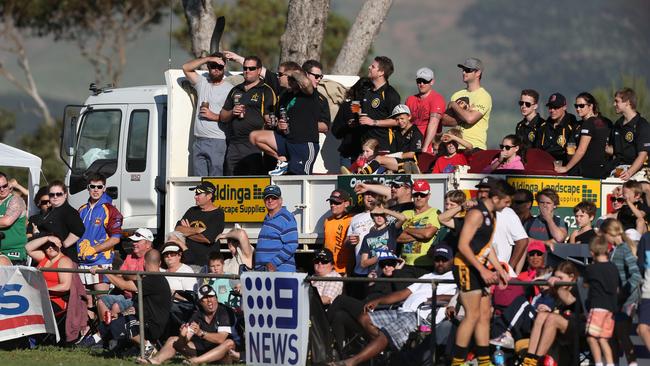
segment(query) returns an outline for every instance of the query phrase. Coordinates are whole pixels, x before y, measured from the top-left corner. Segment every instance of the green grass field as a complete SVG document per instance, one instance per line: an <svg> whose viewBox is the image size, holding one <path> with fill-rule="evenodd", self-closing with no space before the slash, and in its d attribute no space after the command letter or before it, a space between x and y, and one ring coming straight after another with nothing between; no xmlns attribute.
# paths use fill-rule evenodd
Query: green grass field
<svg viewBox="0 0 650 366"><path fill-rule="evenodd" d="M107 358L97 354L92 353L86 349L82 349L51 347L42 347L32 350L24 350L0 351L0 366L53 366L57 365L64 366L68 366L72 365L77 366L85 365L100 366L117 366L136 365L134 358ZM182 365L182 358L176 358L165 364L168 365Z"/></svg>

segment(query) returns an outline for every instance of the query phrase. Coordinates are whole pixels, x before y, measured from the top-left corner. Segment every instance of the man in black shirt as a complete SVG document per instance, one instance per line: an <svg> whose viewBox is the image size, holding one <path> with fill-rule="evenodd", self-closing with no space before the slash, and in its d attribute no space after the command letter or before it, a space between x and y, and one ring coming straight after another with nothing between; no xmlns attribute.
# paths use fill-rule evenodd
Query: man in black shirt
<svg viewBox="0 0 650 366"><path fill-rule="evenodd" d="M535 142L539 127L544 121L537 111L538 107L539 94L537 91L530 89L523 89L521 93L519 102L518 102L523 119L516 124L516 133L528 147L532 146Z"/></svg>
<svg viewBox="0 0 650 366"><path fill-rule="evenodd" d="M644 166L650 150L650 125L647 120L640 116L636 109L636 93L631 88L624 88L616 92L614 102L616 113L622 115L614 124L610 141L610 145L605 149L609 155L613 155L613 160L607 167L610 171L620 165L630 165L620 174L619 178L626 181L636 174Z"/></svg>
<svg viewBox="0 0 650 366"><path fill-rule="evenodd" d="M400 102L401 98L399 94L387 81L394 70L393 64L391 59L385 56L377 56L369 67L368 76L372 80L373 88L365 90L364 95L361 105L361 115L359 122L361 126L365 126L366 130L362 138L364 141L370 138L376 138L379 142L379 151L390 151L393 134L391 128L397 126L397 122L389 117L392 111Z"/></svg>
<svg viewBox="0 0 650 366"><path fill-rule="evenodd" d="M261 130L268 119L268 115L274 112L276 105L276 95L272 88L259 78L263 64L257 56L250 56L245 58L243 65L244 82L234 87L229 94L220 113L220 121L231 124L231 133L227 140L228 146L226 153L224 175L250 175L263 174L263 166L262 157L258 148L249 141L249 135L254 131Z"/></svg>
<svg viewBox="0 0 650 366"><path fill-rule="evenodd" d="M227 307L218 303L215 290L209 285L202 285L198 291L198 297L200 301L200 309L193 314L189 323L181 326L179 336L169 338L161 350L155 356L148 360L139 358L138 362L145 364L161 364L174 356L177 351L187 358L191 364L201 364L220 361L230 355L236 345L231 338L235 319L234 313Z"/></svg>
<svg viewBox="0 0 650 366"><path fill-rule="evenodd" d="M199 185L189 190L194 190L196 206L189 208L183 216L177 223L175 229L185 235L187 248L182 248L185 250L184 255L185 264L203 266L208 264L208 254L213 250L218 249L218 245L215 242L217 236L223 232L224 226L224 213L222 209L213 205L216 190L213 184L207 181L203 181Z"/></svg>
<svg viewBox="0 0 650 366"><path fill-rule="evenodd" d="M321 133L327 133L331 122L331 117L328 100L317 90L318 86L323 78L323 67L321 63L315 60L310 60L303 62L302 68L306 73L311 82L316 93L318 93L320 108L320 113L318 121L318 131Z"/></svg>
<svg viewBox="0 0 650 366"><path fill-rule="evenodd" d="M280 84L288 89L280 96L277 126L272 126L276 130L253 131L250 136L250 141L265 153L277 159L278 163L276 168L268 173L271 175L281 175L285 173L304 175L310 174L319 150L318 122L320 115L320 107L319 94L315 91L312 82L296 62L285 62L280 65Z"/></svg>
<svg viewBox="0 0 650 366"><path fill-rule="evenodd" d="M576 117L573 114L567 113L566 99L561 93L553 93L550 97L546 105L549 111L549 118L539 126L534 147L542 149L551 154L557 160L561 160L565 165L568 160L567 147L567 143L575 143L574 137L574 133L577 123Z"/></svg>

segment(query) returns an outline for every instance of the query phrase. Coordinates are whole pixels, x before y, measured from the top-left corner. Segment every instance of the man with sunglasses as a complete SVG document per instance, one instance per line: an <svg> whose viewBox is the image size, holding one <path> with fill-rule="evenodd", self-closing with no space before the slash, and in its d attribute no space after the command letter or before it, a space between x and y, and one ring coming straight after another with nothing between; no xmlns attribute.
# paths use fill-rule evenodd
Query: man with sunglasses
<svg viewBox="0 0 650 366"><path fill-rule="evenodd" d="M26 228L27 216L26 204L23 199L13 193L13 189L6 174L0 171L0 231L4 236L0 241L0 254L4 254L15 264L24 264L26 257L25 246L27 242Z"/></svg>
<svg viewBox="0 0 650 366"><path fill-rule="evenodd" d="M320 107L320 113L318 121L318 131L321 133L327 133L331 122L331 117L328 100L317 90L324 76L322 64L316 60L311 59L303 62L302 68L307 74L308 77L311 81L315 92L318 95Z"/></svg>
<svg viewBox="0 0 650 366"><path fill-rule="evenodd" d="M544 122L537 110L538 108L539 93L535 90L531 89L525 89L521 91L520 99L518 103L520 111L523 117L523 119L516 124L515 134L519 136L527 147L531 147L535 142L539 126Z"/></svg>
<svg viewBox="0 0 650 366"><path fill-rule="evenodd" d="M567 153L567 147L568 143L576 143L574 131L577 125L576 117L572 114L567 112L566 98L561 93L554 93L550 96L546 105L548 109L549 113L548 119L539 126L536 140L533 147L545 150L553 156L555 160L562 161L565 165L568 161L569 157Z"/></svg>
<svg viewBox="0 0 650 366"><path fill-rule="evenodd" d="M403 211L407 219L403 226L403 231L397 239L398 243L403 243L402 252L401 256L407 265L412 265L430 268L433 264L432 260L427 254L440 225L438 218L437 209L430 207L428 202L430 197L430 186L428 182L424 180L417 180L413 182L412 193L412 197L414 204L414 210Z"/></svg>
<svg viewBox="0 0 650 366"><path fill-rule="evenodd" d="M215 243L217 236L223 232L225 219L225 215L223 209L214 205L216 188L210 181L202 181L198 186L189 189L194 191L196 205L188 209L180 220L178 221L174 230L183 234L186 238L186 242L187 250L184 254L185 263L189 265L200 266L206 266L208 263L208 256L211 251L219 248L218 243Z"/></svg>
<svg viewBox="0 0 650 366"><path fill-rule="evenodd" d="M327 200L329 202L331 215L324 221L324 248L331 252L333 256L333 266L336 272L343 275L352 270L351 266L353 263L352 252L350 246L346 245L347 233L352 217L348 210L350 203L350 194L346 191L341 189L337 189L332 192Z"/></svg>
<svg viewBox="0 0 650 366"><path fill-rule="evenodd" d="M196 176L222 176L226 147L226 134L227 128L221 121L220 112L227 96L233 85L224 80L226 59L222 53L216 52L207 57L199 58L185 63L182 68L185 75L197 91L197 104L194 131L195 140L192 146L192 173ZM208 73L204 76L197 73L196 69L207 64Z"/></svg>
<svg viewBox="0 0 650 366"><path fill-rule="evenodd" d="M487 147L487 133L492 105L492 100L491 96L481 85L481 79L484 71L484 67L481 60L477 58L470 57L466 59L464 63L456 65L462 69L463 82L466 84L466 88L456 92L452 96L445 112L442 117L442 122L443 126L460 126L463 133L463 138L472 144L475 149L485 150ZM465 109L455 101L462 97L468 97L470 102L470 109Z"/></svg>
<svg viewBox="0 0 650 366"><path fill-rule="evenodd" d="M273 272L296 272L295 255L298 245L298 235L297 224L292 213L287 210L283 205L281 188L272 184L265 187L263 191L263 197L265 206L268 211L259 233L255 256L255 268L262 269Z"/></svg>
<svg viewBox="0 0 650 366"><path fill-rule="evenodd" d="M247 56L243 62L243 70L244 82L232 88L220 113L220 121L230 124L229 129L228 145L224 173L229 176L256 175L265 174L262 156L259 149L250 140L251 132L263 129L265 124L269 124L270 120L269 116L276 111L277 96L274 90L260 78L261 72L263 67L262 62L257 56Z"/></svg>
<svg viewBox="0 0 650 366"><path fill-rule="evenodd" d="M112 204L112 200L106 193L106 178L97 172L89 176L87 188L89 195L88 202L79 208L79 213L85 228L84 233L78 241L77 245L79 268L84 269L111 269L114 256L114 247L120 243L123 217L119 211ZM88 286L92 285L95 290L104 291L109 289L109 280L102 275L80 274L82 283Z"/></svg>
<svg viewBox="0 0 650 366"><path fill-rule="evenodd" d="M321 277L342 277L334 268L334 255L329 249L325 248L318 251L313 261L314 275ZM323 305L328 305L332 303L336 297L342 294L343 288L343 281L312 281L312 284L317 290Z"/></svg>
<svg viewBox="0 0 650 366"><path fill-rule="evenodd" d="M435 135L442 132L442 125L440 121L442 115L445 111L445 98L432 88L435 83L434 70L424 67L417 70L416 75L416 84L418 89L418 93L407 98L405 102L411 113L411 121L419 130L424 138L422 147L422 151L431 153L432 149L431 145Z"/></svg>

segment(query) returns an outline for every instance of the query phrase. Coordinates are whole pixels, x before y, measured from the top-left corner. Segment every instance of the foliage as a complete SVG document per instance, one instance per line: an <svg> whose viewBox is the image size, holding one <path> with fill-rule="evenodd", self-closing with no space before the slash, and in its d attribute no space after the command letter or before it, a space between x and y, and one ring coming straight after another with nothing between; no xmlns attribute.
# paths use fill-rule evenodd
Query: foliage
<svg viewBox="0 0 650 366"><path fill-rule="evenodd" d="M278 63L280 52L280 38L284 31L287 13L287 0L237 0L232 4L226 4L215 7L216 16L226 16L226 26L222 42L222 48L227 49L242 55L257 55L271 68ZM326 69L333 65L350 28L349 20L338 14L333 12L329 15L324 37L321 61ZM172 34L179 44L191 54L190 37L185 20ZM184 18L182 7L177 6L173 9L177 16Z"/></svg>
<svg viewBox="0 0 650 366"><path fill-rule="evenodd" d="M622 75L620 80L618 82L614 82L608 87L599 87L593 90L591 93L597 100L601 114L615 121L618 117L615 112L613 101L615 92L624 87L628 87L635 91L637 99L637 110L641 115L647 119L650 115L650 101L648 98L650 95L650 91L644 77L636 77L629 75Z"/></svg>
<svg viewBox="0 0 650 366"><path fill-rule="evenodd" d="M59 156L59 152L61 129L61 123L56 123L51 126L44 124L40 124L37 130L32 135L24 135L21 140L22 147L26 150L42 159L42 170L48 182L54 179L63 179L65 174L65 166Z"/></svg>
<svg viewBox="0 0 650 366"><path fill-rule="evenodd" d="M15 114L5 109L0 108L0 142L3 142L7 134L13 130L15 126L16 119Z"/></svg>

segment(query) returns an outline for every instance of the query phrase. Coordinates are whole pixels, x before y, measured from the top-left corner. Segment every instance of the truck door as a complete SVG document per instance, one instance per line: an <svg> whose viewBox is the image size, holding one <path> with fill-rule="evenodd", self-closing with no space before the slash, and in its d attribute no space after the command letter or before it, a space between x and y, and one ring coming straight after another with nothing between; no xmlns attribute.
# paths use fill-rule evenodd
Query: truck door
<svg viewBox="0 0 650 366"><path fill-rule="evenodd" d="M157 212L158 194L155 189L155 180L158 168L157 145L156 140L158 136L157 113L156 105L139 104L129 106L127 112L125 142L123 149L123 164L124 168L120 170L121 189L118 195L121 213L124 217L123 228L137 228L142 227L157 228Z"/></svg>

